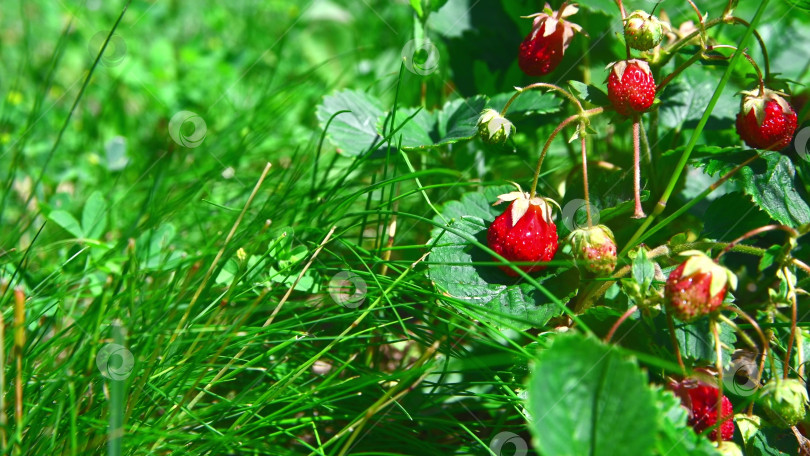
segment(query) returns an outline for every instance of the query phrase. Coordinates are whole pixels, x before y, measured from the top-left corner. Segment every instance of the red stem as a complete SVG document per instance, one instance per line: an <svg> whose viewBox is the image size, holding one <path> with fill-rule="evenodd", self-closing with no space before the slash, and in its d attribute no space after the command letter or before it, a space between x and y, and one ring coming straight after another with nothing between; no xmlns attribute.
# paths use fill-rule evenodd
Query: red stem
<svg viewBox="0 0 810 456"><path fill-rule="evenodd" d="M638 309L638 305L634 305L623 314L613 325L608 333L605 338L605 343L609 343L611 340L618 327Z"/></svg>
<svg viewBox="0 0 810 456"><path fill-rule="evenodd" d="M644 218L645 215L641 205L640 191L641 191L640 185L641 181L640 170L640 120L639 116L635 116L633 123L633 135L634 157L634 182L635 204L635 208L633 218Z"/></svg>
<svg viewBox="0 0 810 456"><path fill-rule="evenodd" d="M589 194L589 186L587 164L587 151L585 133L585 127L584 123L581 127L580 137L581 143L581 148L583 172L583 185L584 197L586 204L586 210L588 229L592 228L593 224L591 210Z"/></svg>

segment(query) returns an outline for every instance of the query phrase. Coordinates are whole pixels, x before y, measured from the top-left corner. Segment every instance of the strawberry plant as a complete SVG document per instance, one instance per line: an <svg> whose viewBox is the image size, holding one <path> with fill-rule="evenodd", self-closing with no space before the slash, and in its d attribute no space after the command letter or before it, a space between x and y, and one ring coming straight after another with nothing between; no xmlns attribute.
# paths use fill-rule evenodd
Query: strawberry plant
<svg viewBox="0 0 810 456"><path fill-rule="evenodd" d="M810 357L810 78L810 6L806 0L560 0L168 1L30 0L2 9L0 16L0 181L0 455L522 455L810 455L808 364Z"/></svg>
<svg viewBox="0 0 810 456"><path fill-rule="evenodd" d="M391 124L394 112L381 115L379 134L406 150L422 151L422 159L461 161L460 156L478 149L480 188L436 208L427 257L428 276L445 297L436 302L477 318L483 328L518 330L511 342L529 347L537 356L527 386L514 377L513 392L526 391L529 407L524 419L538 454L760 454L790 445L797 451L808 443L802 423L807 402L798 385L804 385L804 301L809 274L805 236L810 227L806 163L792 141L807 112L788 101L803 85L783 75L793 70L776 66L774 46L761 32L768 2L745 8L734 2L712 7L687 0L680 7L656 3L629 13L620 1L549 5L536 14L513 6L508 13L534 19L530 31L515 51L522 76L507 70L462 90L464 104L433 105L423 98L421 110L397 109L401 124ZM528 193L493 184L532 179ZM663 417L672 411L671 393L685 413L669 421ZM536 160L532 175L509 163ZM751 427L765 413L786 418ZM456 59L459 49L450 39L443 50ZM633 423L632 441L615 428ZM742 395L734 386L741 381L754 385ZM509 202L502 214L484 206ZM777 442L778 435L792 435L793 443ZM615 391L616 382L626 382L627 391ZM751 369L740 371L744 353ZM575 48L580 60L565 60Z"/></svg>

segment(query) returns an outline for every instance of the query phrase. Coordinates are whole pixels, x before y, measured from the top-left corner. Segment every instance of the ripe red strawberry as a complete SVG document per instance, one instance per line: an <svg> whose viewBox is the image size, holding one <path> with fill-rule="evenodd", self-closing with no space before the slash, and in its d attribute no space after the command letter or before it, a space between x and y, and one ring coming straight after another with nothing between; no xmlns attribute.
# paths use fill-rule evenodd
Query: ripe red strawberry
<svg viewBox="0 0 810 456"><path fill-rule="evenodd" d="M695 388L685 388L686 395L689 399L688 403L683 403L690 411L688 423L692 426L696 433L700 433L711 427L715 426L718 420L717 407L717 398L719 393L718 389L705 384L699 383ZM712 430L708 437L712 440L716 440L718 428L720 430L722 440L732 440L735 428L733 420L733 407L728 397L722 396L722 408L720 416L723 420L719 427Z"/></svg>
<svg viewBox="0 0 810 456"><path fill-rule="evenodd" d="M494 251L508 260L516 262L545 262L552 259L558 249L558 240L556 227L552 219L551 208L547 199L537 197L530 199L528 193L518 191L498 196L497 204L511 200L509 207L489 226L487 237L489 247ZM546 265L525 265L519 268L529 273L544 269ZM499 267L510 276L517 276L517 272L506 266Z"/></svg>
<svg viewBox="0 0 810 456"><path fill-rule="evenodd" d="M611 69L607 80L608 96L615 110L619 113L626 116L646 111L654 102L656 94L656 86L649 65L645 60L631 59L612 63L607 67Z"/></svg>
<svg viewBox="0 0 810 456"><path fill-rule="evenodd" d="M763 93L756 91L743 91L744 96L741 102L741 109L736 118L736 128L739 135L750 148L772 150L780 150L789 145L797 126L797 116L796 112L780 93L766 88Z"/></svg>
<svg viewBox="0 0 810 456"><path fill-rule="evenodd" d="M572 254L577 262L577 266L582 266L587 270L599 276L606 276L613 272L617 263L617 249L614 236L611 230L606 225L597 225L592 227L578 228L571 233L570 238L572 249Z"/></svg>
<svg viewBox="0 0 810 456"><path fill-rule="evenodd" d="M688 251L681 253L690 257L671 272L665 286L665 295L668 311L681 321L689 322L715 311L721 306L726 295L728 284L732 289L736 288L736 277L732 272L716 263L700 251Z"/></svg>
<svg viewBox="0 0 810 456"><path fill-rule="evenodd" d="M576 4L564 5L557 11L553 11L547 2L544 11L524 18L534 18L532 30L520 45L518 63L523 72L530 76L543 76L554 70L559 64L575 33L579 32L584 33L579 25L569 22L563 19L576 13L578 9Z"/></svg>

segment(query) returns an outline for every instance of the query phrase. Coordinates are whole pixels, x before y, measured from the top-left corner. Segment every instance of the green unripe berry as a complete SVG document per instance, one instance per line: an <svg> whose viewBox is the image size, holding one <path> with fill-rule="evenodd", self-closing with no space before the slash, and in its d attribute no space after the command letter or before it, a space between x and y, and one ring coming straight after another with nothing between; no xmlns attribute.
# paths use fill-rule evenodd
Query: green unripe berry
<svg viewBox="0 0 810 456"><path fill-rule="evenodd" d="M641 10L637 10L628 15L625 20L624 29L625 39L630 47L637 50L644 51L650 50L659 44L663 38L664 27L658 18Z"/></svg>
<svg viewBox="0 0 810 456"><path fill-rule="evenodd" d="M478 121L478 129L479 135L484 142L491 145L504 145L508 139L515 131L514 125L497 111L493 109L485 109L481 114Z"/></svg>
<svg viewBox="0 0 810 456"><path fill-rule="evenodd" d="M784 427L793 426L804 419L808 400L807 390L802 382L797 379L777 379L770 380L762 389L761 402L773 423L780 427Z"/></svg>

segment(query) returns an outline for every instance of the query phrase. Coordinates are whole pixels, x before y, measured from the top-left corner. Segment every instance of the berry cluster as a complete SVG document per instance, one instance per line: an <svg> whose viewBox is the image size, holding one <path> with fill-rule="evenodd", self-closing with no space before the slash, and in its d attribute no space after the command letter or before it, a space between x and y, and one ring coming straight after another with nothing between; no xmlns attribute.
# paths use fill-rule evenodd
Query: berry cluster
<svg viewBox="0 0 810 456"><path fill-rule="evenodd" d="M505 116L510 104L518 95L532 89L549 89L560 93L576 104L579 112L565 120L553 133L541 152L531 192L516 191L499 196L495 204L510 202L509 207L488 227L487 242L507 276L517 277L519 271L534 273L544 270L560 249L552 209L556 203L535 193L539 173L548 146L561 129L576 122L577 130L572 140L579 138L581 142L585 200L589 200L588 191L586 137L590 117L606 112L615 112L619 120L626 118L633 122L635 178L635 218L645 217L640 198L640 122L645 113L657 109L656 95L686 67L680 67L661 78L663 38L668 35L684 44L700 38L701 53L687 63L692 64L704 56L703 52L712 50L704 40L703 29L691 34L673 33L671 24L643 10L626 14L618 1L623 17L627 58L608 64L606 80L608 105L585 110L572 94L552 84L539 82L519 90L501 112L490 109L484 111L479 120L480 136L485 143L502 146L515 134L515 127ZM702 318L710 318L713 326L724 307L728 291L737 288L737 276L702 251L690 250L681 253L686 259L672 269L658 293L668 318L690 323ZM797 126L797 113L788 101L788 94L768 88L768 74L764 79L753 58L742 52L758 74L758 88L743 92L736 120L736 130L741 140L751 148L762 150L780 150L790 145ZM577 5L565 2L556 12L548 3L542 12L526 17L533 19L532 29L519 46L518 61L520 69L528 76L541 77L555 71L576 34L588 35L570 19L578 12ZM733 407L728 397L721 395L721 382L685 376L669 385L689 411L689 424L699 433L707 432L708 437L719 442L731 440L734 434ZM567 239L572 256L583 275L616 278L627 272L628 267L614 274L619 260L614 234L608 226L592 223L588 203L588 225L571 231ZM808 396L803 383L797 380L773 378L762 388L760 404L773 421L792 427L804 419ZM727 455L740 451L730 442L719 446ZM685 375L687 370L677 348L675 337L671 334L678 358ZM723 371L719 363L714 369L714 376ZM631 49L639 51L641 55L631 56Z"/></svg>

